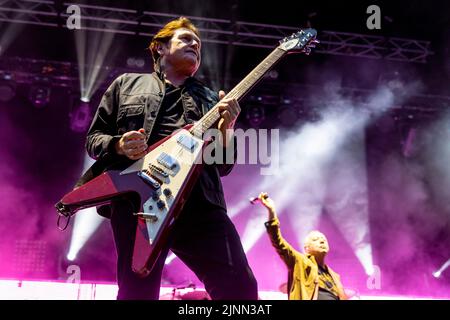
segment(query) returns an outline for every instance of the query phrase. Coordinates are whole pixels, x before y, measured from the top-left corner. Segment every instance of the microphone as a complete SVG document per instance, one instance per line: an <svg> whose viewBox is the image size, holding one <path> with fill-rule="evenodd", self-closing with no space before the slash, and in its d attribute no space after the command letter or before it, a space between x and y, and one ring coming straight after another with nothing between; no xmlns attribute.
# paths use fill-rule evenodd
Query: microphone
<svg viewBox="0 0 450 320"><path fill-rule="evenodd" d="M260 202L260 198L258 197L251 197L253 198L249 198L250 203L253 205L257 203L259 200ZM262 197L265 199L269 198L268 197L268 194L266 194Z"/></svg>

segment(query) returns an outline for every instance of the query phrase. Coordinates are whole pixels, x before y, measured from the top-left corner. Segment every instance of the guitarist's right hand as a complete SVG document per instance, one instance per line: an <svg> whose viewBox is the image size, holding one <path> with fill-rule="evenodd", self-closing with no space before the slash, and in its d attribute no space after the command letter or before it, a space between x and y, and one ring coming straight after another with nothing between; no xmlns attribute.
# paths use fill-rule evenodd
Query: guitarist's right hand
<svg viewBox="0 0 450 320"><path fill-rule="evenodd" d="M119 141L116 142L115 147L116 152L120 155L124 155L132 160L137 160L141 158L146 155L148 147L146 143L147 137L146 137L144 129L139 129L139 131L130 131L123 134Z"/></svg>

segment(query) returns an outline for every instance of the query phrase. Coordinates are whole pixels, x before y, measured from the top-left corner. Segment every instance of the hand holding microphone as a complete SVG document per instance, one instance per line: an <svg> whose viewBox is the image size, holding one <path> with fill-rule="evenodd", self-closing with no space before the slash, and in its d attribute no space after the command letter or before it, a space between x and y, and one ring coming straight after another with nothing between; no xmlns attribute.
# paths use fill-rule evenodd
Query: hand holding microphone
<svg viewBox="0 0 450 320"><path fill-rule="evenodd" d="M258 201L262 201L261 200L259 195L258 197L254 197L249 199L250 203L253 205L257 203ZM268 194L266 192L263 196L264 199L267 199L268 198ZM263 193L259 194L261 195Z"/></svg>
<svg viewBox="0 0 450 320"><path fill-rule="evenodd" d="M251 198L250 201L253 204L257 204L255 203L260 202L268 209L269 215L269 220L274 218L275 216L276 218L275 205L273 201L266 192L261 192L258 196L258 197Z"/></svg>
<svg viewBox="0 0 450 320"><path fill-rule="evenodd" d="M268 193L265 192L261 192L257 197L250 199L251 203L253 204L257 202L261 202L268 210L268 220L272 220L277 217L275 209L275 205L273 200L269 197Z"/></svg>

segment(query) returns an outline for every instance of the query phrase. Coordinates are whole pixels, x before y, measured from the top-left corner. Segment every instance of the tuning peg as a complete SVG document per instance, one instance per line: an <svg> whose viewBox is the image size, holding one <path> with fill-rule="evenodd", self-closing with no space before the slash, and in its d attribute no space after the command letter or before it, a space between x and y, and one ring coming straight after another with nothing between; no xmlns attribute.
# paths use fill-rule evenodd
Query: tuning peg
<svg viewBox="0 0 450 320"><path fill-rule="evenodd" d="M308 44L309 47L314 48L317 46L315 45L319 43L318 42L312 41Z"/></svg>
<svg viewBox="0 0 450 320"><path fill-rule="evenodd" d="M309 55L311 53L311 49L309 47L305 47L304 51L306 55Z"/></svg>
<svg viewBox="0 0 450 320"><path fill-rule="evenodd" d="M320 42L319 40L315 39L314 40L313 38L312 43L317 44L321 43Z"/></svg>

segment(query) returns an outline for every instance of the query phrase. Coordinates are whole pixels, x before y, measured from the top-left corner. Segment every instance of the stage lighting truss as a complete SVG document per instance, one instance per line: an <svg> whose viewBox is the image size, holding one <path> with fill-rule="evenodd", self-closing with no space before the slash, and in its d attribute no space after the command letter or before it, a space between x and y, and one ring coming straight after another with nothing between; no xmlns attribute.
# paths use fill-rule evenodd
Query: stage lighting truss
<svg viewBox="0 0 450 320"><path fill-rule="evenodd" d="M142 12L123 8L115 8L75 3L65 3L60 9L54 1L40 0L1 0L0 5L0 21L55 27L66 27L66 21L69 15L66 11L70 5L75 4L81 9L81 25L83 29L104 32L145 36L150 37L169 20L177 18L177 15L146 11ZM348 56L409 62L426 63L429 56L434 53L430 50L431 43L426 41L393 37L389 38L385 37L333 31L320 31L319 36L321 43L315 51L319 53ZM298 27L274 25L188 16L201 31L203 36L203 41L228 45L271 48L282 38L297 31Z"/></svg>
<svg viewBox="0 0 450 320"><path fill-rule="evenodd" d="M59 87L71 89L79 88L78 64L74 63L40 60L21 58L5 58L0 58L0 91L6 87L8 92L15 90L16 85L25 85L32 86L36 81L36 77L43 77L48 78L52 88ZM293 107L312 104L303 98L294 95L280 96L279 92L318 92L324 88L320 85L293 83L284 83L267 78L258 90L243 101L243 105L261 105L274 108L286 104L287 99ZM413 114L415 119L432 118L438 113L449 108L450 104L450 96L426 94L417 94L409 99L409 101L395 107L392 111L397 120L412 120L406 116ZM131 70L127 68L104 66L107 77L99 88L99 92L104 92L112 81L118 76ZM373 95L373 90L350 87L341 88L341 95L352 97L361 97ZM305 117L302 113L302 108L300 108L300 119ZM322 103L330 103L328 100ZM207 82L208 79L201 79Z"/></svg>

